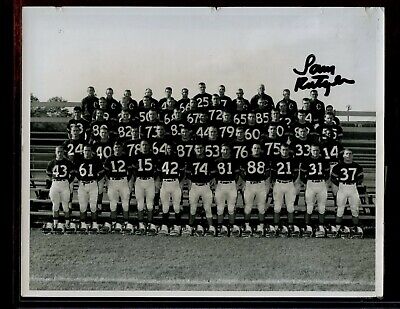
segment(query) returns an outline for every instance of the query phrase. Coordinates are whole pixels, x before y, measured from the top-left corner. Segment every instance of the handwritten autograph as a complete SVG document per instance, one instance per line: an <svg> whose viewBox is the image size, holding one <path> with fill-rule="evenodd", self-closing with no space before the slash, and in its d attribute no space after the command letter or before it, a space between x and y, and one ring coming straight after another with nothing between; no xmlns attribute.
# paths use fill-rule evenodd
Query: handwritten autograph
<svg viewBox="0 0 400 309"><path fill-rule="evenodd" d="M339 74L334 77L333 81L329 81L329 75L335 75L335 65L326 66L321 64L315 63L317 57L313 54L311 54L306 57L304 68L302 72L294 68L293 71L298 75L303 76L297 78L294 90L296 92L299 90L312 89L321 88L325 88L324 96L328 96L330 93L332 87L341 85L345 83L349 84L353 84L356 82L353 80L344 78ZM309 80L309 78L305 76L308 72L313 80Z"/></svg>

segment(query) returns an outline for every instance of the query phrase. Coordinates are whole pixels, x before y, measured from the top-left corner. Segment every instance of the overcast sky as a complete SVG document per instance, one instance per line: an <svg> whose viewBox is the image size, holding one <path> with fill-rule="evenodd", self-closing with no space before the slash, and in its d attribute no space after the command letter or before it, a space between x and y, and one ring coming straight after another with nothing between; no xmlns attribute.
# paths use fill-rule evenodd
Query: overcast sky
<svg viewBox="0 0 400 309"><path fill-rule="evenodd" d="M309 94L309 90L293 92L297 77L292 68L303 71L305 58L311 53L315 54L319 64L336 66L336 72L330 79L339 74L346 78L355 80L355 84L332 87L329 97L323 97L324 89L318 89L321 100L328 104L333 104L337 110L343 110L347 104L351 104L353 110L374 110L377 99L377 83L381 82L380 61L382 46L383 13L381 9L347 8L295 8L224 8L216 10L209 8L23 8L23 60L24 88L27 93L33 92L42 102L54 96L61 96L70 101L80 101L86 94L86 86L93 85L98 96L103 96L107 87L113 87L116 99L120 99L124 89L131 89L135 99L140 99L147 87L153 88L154 98L159 99L164 96L164 88L171 85L175 99L180 99L180 89L187 86L190 96L196 95L198 82L203 81L207 83L207 92L216 93L219 84L225 84L228 96L235 97L236 88L243 88L247 99L256 93L258 84L264 83L269 94L277 101L281 99L283 88L289 88L292 92L292 98L298 102Z"/></svg>

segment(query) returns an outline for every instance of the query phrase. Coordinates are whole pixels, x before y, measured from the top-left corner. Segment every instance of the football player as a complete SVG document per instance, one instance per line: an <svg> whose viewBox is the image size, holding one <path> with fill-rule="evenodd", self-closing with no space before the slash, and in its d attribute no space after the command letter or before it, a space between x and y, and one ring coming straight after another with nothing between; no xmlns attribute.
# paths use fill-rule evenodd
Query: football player
<svg viewBox="0 0 400 309"><path fill-rule="evenodd" d="M215 185L215 168L214 160L210 159L205 156L205 149L203 144L196 142L194 149L195 154L188 163L186 173L189 180L189 201L190 207L189 224L185 226L182 232L183 235L190 235L193 233L193 229L195 225L195 218L200 196L202 199L208 227L206 233L210 236L216 236L216 230L213 221L211 206L213 198L212 194L211 187ZM200 236L204 236L204 229L202 225L198 224L196 228L195 235Z"/></svg>
<svg viewBox="0 0 400 309"><path fill-rule="evenodd" d="M188 109L184 112L183 112L182 117L184 120L187 125L192 126L199 122L200 116L202 113L203 112L198 109L198 104L196 100L193 98L191 98L189 104Z"/></svg>
<svg viewBox="0 0 400 309"><path fill-rule="evenodd" d="M271 112L271 119L269 123L267 124L267 128L272 125L276 127L277 131L277 135L281 138L285 140L287 140L289 136L289 129L287 125L286 121L280 118L280 114L279 110L275 109L274 108Z"/></svg>
<svg viewBox="0 0 400 309"><path fill-rule="evenodd" d="M314 127L317 122L318 124L318 120L314 114L314 110L311 107L310 99L308 98L303 98L302 101L302 110L304 111L305 115L305 120L310 123Z"/></svg>
<svg viewBox="0 0 400 309"><path fill-rule="evenodd" d="M292 123L290 131L290 141L292 142L294 138L298 138L299 136L299 129L301 128L305 128L307 132L307 135L311 138L315 135L314 132L314 127L310 122L306 121L306 113L304 110L300 109L297 114L298 119Z"/></svg>
<svg viewBox="0 0 400 309"><path fill-rule="evenodd" d="M316 90L311 90L310 93L310 105L313 115L315 122L323 122L325 111L325 106L323 102L317 99L318 97L318 91Z"/></svg>
<svg viewBox="0 0 400 309"><path fill-rule="evenodd" d="M165 97L159 100L159 105L161 110L166 109L167 107L167 100L169 100L175 104L175 101L173 97L172 96L172 88L170 87L166 87L165 90ZM173 108L175 106L172 106L172 110Z"/></svg>
<svg viewBox="0 0 400 309"><path fill-rule="evenodd" d="M233 120L236 125L240 125L243 126L247 124L247 116L248 110L246 106L244 105L244 101L242 98L238 98L236 101L236 109L233 113Z"/></svg>
<svg viewBox="0 0 400 309"><path fill-rule="evenodd" d="M208 128L208 135L204 142L205 152L205 156L208 158L213 158L215 159L221 156L221 141L218 137L218 131L216 127L215 126L211 126L209 127Z"/></svg>
<svg viewBox="0 0 400 309"><path fill-rule="evenodd" d="M186 111L188 108L188 107L190 100L188 96L189 94L189 92L187 88L183 88L181 91L182 97L177 103L177 107L179 107L182 112Z"/></svg>
<svg viewBox="0 0 400 309"><path fill-rule="evenodd" d="M100 130L100 138L93 142L93 147L92 147L95 155L100 159L104 165L105 160L112 155L114 142L110 137L108 131L107 127L102 127ZM98 194L97 205L98 211L102 211L102 204L104 189L106 182L106 177L102 177L98 182L98 189L99 187Z"/></svg>
<svg viewBox="0 0 400 309"><path fill-rule="evenodd" d="M84 98L82 100L82 110L83 116L86 120L90 122L92 120L91 118L93 113L95 109L99 108L98 104L99 100L96 96L95 94L95 90L93 86L88 86L87 91L88 95Z"/></svg>
<svg viewBox="0 0 400 309"><path fill-rule="evenodd" d="M82 116L82 111L81 107L77 106L75 106L73 110L73 119L69 120L67 127L68 136L70 137L70 134L72 126L78 126L79 130L79 134L85 138L86 141L88 139L87 132L89 128L90 123L84 118Z"/></svg>
<svg viewBox="0 0 400 309"><path fill-rule="evenodd" d="M102 110L98 109L95 112L95 116L96 116L95 120L91 122L90 127L90 142L92 142L98 138L100 132L100 128L104 126L108 129L110 135L114 135L114 131L115 123L111 121L107 121L103 116L104 114Z"/></svg>
<svg viewBox="0 0 400 309"><path fill-rule="evenodd" d="M121 115L122 111L126 110L129 112L130 116L131 119L135 119L137 111L137 107L135 107L134 103L131 103L129 99L131 98L124 96L121 100L121 112L118 116L118 118L121 118ZM135 102L137 101L132 100Z"/></svg>
<svg viewBox="0 0 400 309"><path fill-rule="evenodd" d="M240 236L240 230L239 226L235 224L235 207L237 196L237 184L240 174L240 166L239 161L234 159L231 155L231 150L229 144L222 144L221 149L221 157L216 160L217 172L215 176L217 182L215 192L215 199L217 206L217 224L218 222L217 230L218 236L228 236L229 230L235 236ZM223 224L225 206L227 203L229 224L228 226Z"/></svg>
<svg viewBox="0 0 400 309"><path fill-rule="evenodd" d="M290 90L288 89L284 89L283 92L283 99L276 104L276 108L279 109L281 105L286 105L288 117L293 118L294 118L296 114L298 109L297 107L297 103L294 101L290 99Z"/></svg>
<svg viewBox="0 0 400 309"><path fill-rule="evenodd" d="M194 141L192 137L191 138L191 133L188 127L184 126L183 128L182 126L180 133L181 133L178 137L176 143L176 150L178 157L187 162L190 157L194 154L193 150L194 146Z"/></svg>
<svg viewBox="0 0 400 309"><path fill-rule="evenodd" d="M241 160L247 158L251 150L252 145L251 141L245 139L245 131L243 127L239 125L236 129L235 134L236 138L235 139L231 144L231 148L233 152L233 157L236 159Z"/></svg>
<svg viewBox="0 0 400 309"><path fill-rule="evenodd" d="M260 98L267 102L265 103L267 111L271 111L275 106L272 97L266 94L265 91L265 86L262 84L260 84L258 88L258 93L252 97L252 98L250 101L250 110L253 110L257 108L258 102L258 101Z"/></svg>
<svg viewBox="0 0 400 309"><path fill-rule="evenodd" d="M322 139L326 139L328 136L334 140L340 141L343 137L343 130L341 126L335 124L334 121L334 114L331 112L327 112L324 117L324 122L316 127L315 131Z"/></svg>
<svg viewBox="0 0 400 309"><path fill-rule="evenodd" d="M206 138L208 136L209 126L208 115L206 112L202 112L199 114L199 118L198 122L194 123L191 125L191 129L195 136L202 139L202 138Z"/></svg>
<svg viewBox="0 0 400 309"><path fill-rule="evenodd" d="M254 235L259 237L264 236L264 226L266 206L266 197L270 187L269 176L269 167L270 163L266 158L261 156L261 145L258 143L254 143L251 149L251 153L242 165L242 176L245 181L244 196L244 219L245 225L242 234L244 237L248 237L252 235L252 229L250 225L250 219L254 201L258 209L259 220Z"/></svg>
<svg viewBox="0 0 400 309"><path fill-rule="evenodd" d="M333 122L334 124L340 126L340 121L338 117L337 116L336 118L335 111L332 105L327 105L326 108L326 112L330 112L333 113L334 117Z"/></svg>
<svg viewBox="0 0 400 309"><path fill-rule="evenodd" d="M143 122L140 122L140 133L142 137L148 139L156 137L157 132L156 134L156 129L158 125L162 124L159 120L157 110L153 108L151 108L148 112L146 116L148 120Z"/></svg>
<svg viewBox="0 0 400 309"><path fill-rule="evenodd" d="M277 109L279 110L280 120L285 122L288 129L290 130L292 122L294 121L295 117L295 116L290 114L287 107L287 103L283 101L281 101L276 105L278 105Z"/></svg>
<svg viewBox="0 0 400 309"><path fill-rule="evenodd" d="M253 112L255 113L256 119L256 123L259 125L265 125L269 122L271 109L269 109L267 100L263 99L264 98L259 98L257 102L257 105L254 107Z"/></svg>
<svg viewBox="0 0 400 309"><path fill-rule="evenodd" d="M211 105L208 107L207 111L208 115L208 119L210 123L211 124L215 124L221 121L222 121L222 110L223 108L221 104L219 96L217 94L213 94L212 97Z"/></svg>
<svg viewBox="0 0 400 309"><path fill-rule="evenodd" d="M140 150L140 143L141 139L139 131L139 127L135 126L136 127L132 127L132 134L131 132L132 137L131 140L127 140L124 145L124 153L128 155L131 158L139 154Z"/></svg>
<svg viewBox="0 0 400 309"><path fill-rule="evenodd" d="M306 184L305 197L307 207L305 215L305 226L303 230L303 235L311 238L313 230L311 226L311 217L314 207L315 202L317 202L318 208L318 227L315 232L316 238L325 237L326 232L324 227L325 219L325 210L327 199L327 186L326 181L328 180L330 171L329 164L320 153L320 149L319 145L313 144L311 147L311 155L301 163L300 178L302 183Z"/></svg>
<svg viewBox="0 0 400 309"><path fill-rule="evenodd" d="M106 222L102 229L103 234L113 231L118 233L124 231L127 233L133 233L133 225L129 221L129 208L130 190L129 185L132 174L132 165L129 157L123 154L123 147L121 141L116 141L113 146L113 154L104 161L104 169L108 179L108 194L110 201L110 212L111 210L110 218L111 222ZM123 213L124 227L117 221L117 205L119 198L121 198Z"/></svg>
<svg viewBox="0 0 400 309"><path fill-rule="evenodd" d="M96 119L96 111L99 110L103 111L103 118L108 121L108 120L112 119L110 117L110 111L108 105L108 104L105 97L100 97L99 102L99 108L95 110L94 111L92 115L92 121Z"/></svg>
<svg viewBox="0 0 400 309"><path fill-rule="evenodd" d="M101 161L97 157L93 156L92 147L89 145L84 145L84 154L83 159L79 160L76 165L77 171L77 178L79 181L78 198L80 209L80 225L77 230L81 233L88 233L88 227L86 223L86 214L88 203L90 207L92 224L90 228L89 228L91 232L97 233L99 229L97 222L97 209L98 187L98 181L105 176Z"/></svg>
<svg viewBox="0 0 400 309"><path fill-rule="evenodd" d="M174 137L180 135L180 132L181 128L185 126L185 122L183 118L181 109L177 107L175 107L173 111L173 113L170 122L169 121L167 125L166 123L166 130L170 135Z"/></svg>
<svg viewBox="0 0 400 309"><path fill-rule="evenodd" d="M65 229L70 227L70 215L69 210L70 188L69 183L74 179L74 166L72 162L64 157L64 150L62 146L57 146L55 149L56 158L50 161L46 169L46 173L50 179L50 187L49 196L52 202L53 223L49 222L44 225L43 231L47 233L54 231L62 233ZM60 202L64 211L65 225L59 223L59 212Z"/></svg>
<svg viewBox="0 0 400 309"><path fill-rule="evenodd" d="M252 142L258 142L262 136L263 129L263 125L258 125L256 122L256 117L254 112L249 112L247 115L247 124L245 128L245 139Z"/></svg>
<svg viewBox="0 0 400 309"><path fill-rule="evenodd" d="M123 143L127 141L132 139L132 135L131 137L133 127L136 127L140 124L131 118L131 117L128 109L126 109L121 112L121 116L116 125L116 130L118 135L118 139Z"/></svg>
<svg viewBox="0 0 400 309"><path fill-rule="evenodd" d="M155 235L157 231L157 227L153 224L153 215L155 191L155 181L157 181L157 160L150 150L150 145L147 140L143 139L140 144L140 152L134 159L135 190L138 212L138 219L139 223L138 228L138 234L144 235L147 231L149 235ZM148 228L144 223L144 209L147 208L147 220Z"/></svg>
<svg viewBox="0 0 400 309"><path fill-rule="evenodd" d="M199 85L199 94L198 94L193 97L197 102L198 108L202 110L207 110L207 109L211 103L212 98L211 94L206 93L206 86L204 82L201 82L197 85Z"/></svg>
<svg viewBox="0 0 400 309"><path fill-rule="evenodd" d="M169 143L166 147L166 151L165 155L161 157L158 167L158 171L160 176L161 185L160 194L163 215L162 216L162 225L160 230L160 234L168 235L169 229L169 215L170 199L171 199L175 215L175 219L173 227L170 232L170 236L179 236L181 231L181 198L182 194L181 187L181 182L184 176L185 163L173 152L173 146Z"/></svg>
<svg viewBox="0 0 400 309"><path fill-rule="evenodd" d="M149 98L150 103L151 107L158 109L159 109L159 105L158 101L154 98L152 96L153 94L152 89L148 88L146 88L144 96ZM144 97L140 102L139 100L139 107L141 107L145 105L144 101Z"/></svg>
<svg viewBox="0 0 400 309"><path fill-rule="evenodd" d="M282 143L284 143L283 139L278 136L277 132L277 128L275 125L272 125L268 126L268 135L263 137L261 141L263 156L265 156L271 160L275 157L280 155L280 147Z"/></svg>
<svg viewBox="0 0 400 309"><path fill-rule="evenodd" d="M273 160L271 164L271 180L274 184L273 187L274 209L274 232L271 228L271 234L275 232L276 235L287 236L289 233L293 236L300 236L300 231L298 226L294 225L294 203L296 195L296 187L294 182L297 180L299 172L299 162L291 155L289 147L287 144L281 144L280 151L280 155ZM280 214L283 203L283 200L285 200L288 216L288 221L289 229L281 223Z"/></svg>
<svg viewBox="0 0 400 309"><path fill-rule="evenodd" d="M119 113L120 113L122 108L121 103L120 103L116 100L113 97L113 89L111 88L107 88L106 93L106 97L107 105L110 115L110 119L115 120L119 119L118 118Z"/></svg>
<svg viewBox="0 0 400 309"><path fill-rule="evenodd" d="M247 110L249 109L250 105L249 101L242 96L244 96L244 92L242 88L239 88L236 93L237 97L231 102L233 102L233 106L237 106L238 104L237 102L239 99L243 101L243 107Z"/></svg>
<svg viewBox="0 0 400 309"><path fill-rule="evenodd" d="M230 142L231 141L235 138L236 132L236 126L232 118L232 113L227 109L223 111L222 116L222 120L218 125L219 134L220 138L226 142Z"/></svg>
<svg viewBox="0 0 400 309"><path fill-rule="evenodd" d="M128 105L126 107L131 111L136 110L138 108L138 104L136 100L132 99L132 94L130 89L126 89L124 92L124 97L122 98L127 98L127 101ZM122 105L122 102L121 103Z"/></svg>
<svg viewBox="0 0 400 309"><path fill-rule="evenodd" d="M219 98L221 105L222 108L226 110L234 111L236 108L235 104L233 104L232 99L228 96L225 95L225 93L226 89L224 85L220 85L218 89L219 94Z"/></svg>
<svg viewBox="0 0 400 309"><path fill-rule="evenodd" d="M363 169L359 164L353 161L353 152L349 149L345 149L343 155L343 161L334 166L332 170L331 179L334 184L338 186L337 199L336 227L332 226L330 232L333 233L338 232L340 236L345 237L350 236L350 229L347 227L342 225L343 216L346 204L348 199L351 211L353 226L351 230L352 237L362 238L363 234L363 230L359 225L359 207L361 203L356 185L361 185L363 181Z"/></svg>
<svg viewBox="0 0 400 309"><path fill-rule="evenodd" d="M159 116L160 121L167 125L169 124L173 117L174 110L176 103L176 101L172 98L167 98L163 103L164 108L160 111Z"/></svg>
<svg viewBox="0 0 400 309"><path fill-rule="evenodd" d="M148 96L144 96L143 99L144 100L139 101L142 103L139 103L140 105L137 110L137 114L136 117L141 123L149 120L148 117L148 111L149 113L150 109L154 109L152 106L151 99L152 98ZM158 112L156 108L155 110Z"/></svg>

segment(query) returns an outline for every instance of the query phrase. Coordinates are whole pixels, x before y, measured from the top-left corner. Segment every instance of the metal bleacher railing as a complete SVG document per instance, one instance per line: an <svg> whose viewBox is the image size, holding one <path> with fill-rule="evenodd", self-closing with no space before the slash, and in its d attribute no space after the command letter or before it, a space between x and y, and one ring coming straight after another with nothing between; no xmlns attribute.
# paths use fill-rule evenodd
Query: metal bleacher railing
<svg viewBox="0 0 400 309"><path fill-rule="evenodd" d="M343 145L353 150L355 161L362 165L364 170L364 184L359 189L362 205L360 212L360 218L373 222L375 218L375 188L376 154L376 132L375 121L376 113L368 111L348 111L336 111L336 115L341 119L341 123L344 132ZM48 189L45 188L45 180L46 178L45 169L48 163L54 156L54 146L61 144L67 137L66 130L48 131L31 129L30 165L31 179L31 216L38 218L42 218L51 215L51 203L48 197ZM31 128L34 128L34 124L43 123L55 123L66 124L70 118L60 117L31 117ZM42 106L51 107L69 107L80 106L81 102L32 102L30 107L38 107ZM330 193L327 208L327 215L330 211L330 217L334 217L334 208L333 197ZM305 209L304 200L304 192L300 192L299 215ZM74 192L73 204L77 205L77 201L76 192ZM374 120L356 120L367 117ZM106 196L103 204L108 205Z"/></svg>

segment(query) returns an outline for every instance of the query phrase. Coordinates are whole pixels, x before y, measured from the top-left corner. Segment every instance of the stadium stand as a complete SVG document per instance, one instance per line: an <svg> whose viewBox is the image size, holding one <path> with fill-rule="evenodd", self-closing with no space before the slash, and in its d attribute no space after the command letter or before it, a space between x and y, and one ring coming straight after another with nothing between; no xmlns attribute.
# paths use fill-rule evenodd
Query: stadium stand
<svg viewBox="0 0 400 309"><path fill-rule="evenodd" d="M344 131L343 146L352 149L354 154L354 160L362 166L364 170L364 179L363 186L358 188L362 204L360 211L360 218L365 226L369 226L373 229L375 222L375 200L376 150L376 130L375 121L367 121L363 120L359 121L350 120L350 117L362 117L375 118L375 112L337 111L335 115L348 118L340 121ZM59 128L65 128L65 130L60 129L51 132L44 130L35 129L31 131L30 140L30 203L31 225L42 224L44 220L48 220L52 214L51 200L48 197L48 189L46 189L46 175L45 170L49 161L54 157L54 147L61 144L67 137L66 128L66 124L70 118L54 117L31 117L31 126L36 123L57 123ZM326 216L327 221L334 220L335 216L335 208L332 194L329 192ZM301 191L299 203L296 213L298 218L302 219L305 210L304 191ZM79 209L76 191L74 189L72 217L79 217ZM103 204L105 208L99 218L99 222L103 218L109 216L107 195L105 194ZM136 200L131 201L130 216L136 218ZM82 104L79 102L71 102L67 103L63 103L62 107L72 107ZM272 218L272 209L270 206L265 216L267 220ZM351 212L347 209L345 213L344 220L351 220ZM32 106L52 106L47 103L35 102ZM187 192L185 192L183 206L187 206ZM237 219L241 220L241 211L239 206ZM160 219L162 215L156 215L155 220ZM269 203L273 194L270 193ZM183 219L186 218L184 214Z"/></svg>

